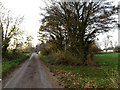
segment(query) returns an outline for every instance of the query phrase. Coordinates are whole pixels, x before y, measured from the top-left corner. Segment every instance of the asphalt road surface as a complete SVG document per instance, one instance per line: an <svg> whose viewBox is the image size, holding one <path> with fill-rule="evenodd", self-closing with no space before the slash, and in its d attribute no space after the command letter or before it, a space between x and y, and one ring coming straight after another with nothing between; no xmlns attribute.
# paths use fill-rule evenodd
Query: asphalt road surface
<svg viewBox="0 0 120 90"><path fill-rule="evenodd" d="M46 67L41 60L40 61L36 53L33 53L29 59L23 64L19 71L14 74L16 75L12 75L14 76L8 81L4 87L5 88L59 88L61 87L57 85L53 85L53 84L57 84L56 79L53 78L55 77L51 75L49 70L47 69L46 68Z"/></svg>

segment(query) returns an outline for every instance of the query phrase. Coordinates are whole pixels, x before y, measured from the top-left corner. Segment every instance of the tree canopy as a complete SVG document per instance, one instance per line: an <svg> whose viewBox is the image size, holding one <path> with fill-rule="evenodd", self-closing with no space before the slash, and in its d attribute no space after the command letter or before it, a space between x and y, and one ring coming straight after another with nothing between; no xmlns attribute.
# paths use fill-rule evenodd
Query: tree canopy
<svg viewBox="0 0 120 90"><path fill-rule="evenodd" d="M89 54L89 50L91 45L95 40L96 36L97 36L101 33L104 33L110 31L116 23L116 20L114 16L115 15L117 14L117 8L114 6L113 6L111 2L100 1L98 2L85 2L82 1L78 2L53 2L50 4L52 5L47 7L43 10L46 10L46 14L44 14L44 18L42 20L42 24L39 30L39 33L43 35L41 36L44 37L49 37L49 41L57 47L57 49L62 50L66 50L66 47L69 46L69 50L73 52L74 53L78 54L83 62L84 64L87 59L87 55ZM45 38L41 38L43 39Z"/></svg>

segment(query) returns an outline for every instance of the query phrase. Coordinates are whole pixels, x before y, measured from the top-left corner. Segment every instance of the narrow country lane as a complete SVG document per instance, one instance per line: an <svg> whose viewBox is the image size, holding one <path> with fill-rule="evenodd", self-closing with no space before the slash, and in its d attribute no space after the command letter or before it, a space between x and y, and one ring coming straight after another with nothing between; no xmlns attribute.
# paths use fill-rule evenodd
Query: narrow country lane
<svg viewBox="0 0 120 90"><path fill-rule="evenodd" d="M58 85L54 85L52 84L57 84L57 82L55 82L52 80L50 80L54 78L55 77L50 74L51 73L43 63L41 60L40 61L36 53L33 53L30 58L30 59L27 60L16 74L7 82L4 88L57 88L61 87Z"/></svg>

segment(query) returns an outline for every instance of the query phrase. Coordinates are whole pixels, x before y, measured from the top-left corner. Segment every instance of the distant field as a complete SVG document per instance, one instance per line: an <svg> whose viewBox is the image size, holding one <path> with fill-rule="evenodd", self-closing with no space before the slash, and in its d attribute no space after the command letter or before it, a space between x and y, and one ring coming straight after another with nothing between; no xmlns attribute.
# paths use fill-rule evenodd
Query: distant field
<svg viewBox="0 0 120 90"><path fill-rule="evenodd" d="M95 57L94 58L98 66L90 66L92 67L84 66L71 66L57 65L53 65L47 64L50 62L50 58L49 60L46 56L39 55L42 60L48 65L50 69L55 75L59 76L59 83L63 83L65 84L65 88L118 88L117 79L118 81L118 55L120 55L120 52L119 54L117 53L112 53L110 54L101 54L95 55Z"/></svg>
<svg viewBox="0 0 120 90"><path fill-rule="evenodd" d="M111 53L109 54L99 54L95 55L95 59L97 63L97 64L102 65L118 65L118 59L120 59L120 53Z"/></svg>

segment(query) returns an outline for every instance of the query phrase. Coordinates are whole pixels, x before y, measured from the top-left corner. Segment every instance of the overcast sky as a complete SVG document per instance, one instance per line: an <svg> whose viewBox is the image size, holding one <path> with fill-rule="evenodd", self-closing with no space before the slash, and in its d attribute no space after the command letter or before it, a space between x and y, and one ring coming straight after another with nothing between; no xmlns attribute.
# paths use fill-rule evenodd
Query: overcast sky
<svg viewBox="0 0 120 90"><path fill-rule="evenodd" d="M38 8L41 7L45 7L45 5L43 1L44 0L0 0L0 3L1 1L6 9L7 7L7 9L12 11L13 15L16 16L21 15L19 16L24 16L24 21L22 25L22 29L27 32L28 32L28 34L32 35L34 38L33 42L35 46L38 42L39 42L37 37L38 35L38 33L37 33L41 24L40 24L39 20L41 20L42 16L41 18L40 14L42 11ZM108 33L113 36L111 39L113 42L118 42L118 32L116 28L114 31L115 32ZM99 42L101 47L103 48L103 39L105 36L106 35L101 35L99 36L100 38ZM114 1L117 6L118 1L120 1L120 0L114 0Z"/></svg>
<svg viewBox="0 0 120 90"><path fill-rule="evenodd" d="M22 29L28 33L29 34L33 36L34 38L33 43L35 46L38 42L38 37L37 39L38 33L37 33L38 31L40 26L40 22L39 21L42 17L40 15L41 12L39 7L44 7L45 5L43 1L41 0L0 0L6 9L7 8L8 10L12 10L11 11L15 17L21 15L19 16L24 16L24 20L22 24Z"/></svg>

